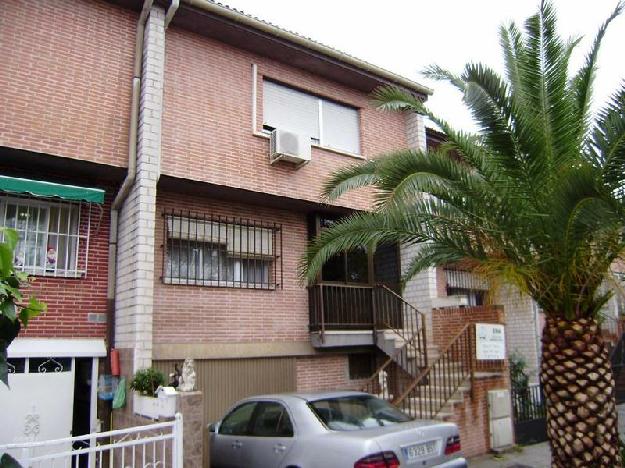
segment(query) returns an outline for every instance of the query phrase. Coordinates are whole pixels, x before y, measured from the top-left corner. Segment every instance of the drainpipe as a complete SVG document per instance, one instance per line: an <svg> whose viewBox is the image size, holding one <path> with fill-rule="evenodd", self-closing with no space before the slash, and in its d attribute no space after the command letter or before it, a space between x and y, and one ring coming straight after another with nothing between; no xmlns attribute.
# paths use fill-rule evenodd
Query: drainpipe
<svg viewBox="0 0 625 468"><path fill-rule="evenodd" d="M145 0L137 24L135 42L133 74L132 83L131 106L129 129L128 150L128 167L126 176L111 206L108 263L107 308L108 315L107 326L107 353L109 357L105 363L106 373L111 373L110 352L113 346L115 331L115 310L116 270L119 217L119 212L134 183L136 174L136 155L139 106L145 24L154 0Z"/></svg>
<svg viewBox="0 0 625 468"><path fill-rule="evenodd" d="M165 29L167 29L170 23L179 7L179 0L171 0L170 6L169 7L166 13L164 25Z"/></svg>

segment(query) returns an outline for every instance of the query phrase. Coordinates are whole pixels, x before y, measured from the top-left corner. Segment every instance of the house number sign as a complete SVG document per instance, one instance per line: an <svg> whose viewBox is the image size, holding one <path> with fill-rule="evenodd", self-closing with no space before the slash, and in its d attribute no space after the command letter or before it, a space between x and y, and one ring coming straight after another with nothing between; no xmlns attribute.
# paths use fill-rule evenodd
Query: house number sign
<svg viewBox="0 0 625 468"><path fill-rule="evenodd" d="M479 360L501 360L505 359L505 342L504 325L492 324L476 323L476 358Z"/></svg>

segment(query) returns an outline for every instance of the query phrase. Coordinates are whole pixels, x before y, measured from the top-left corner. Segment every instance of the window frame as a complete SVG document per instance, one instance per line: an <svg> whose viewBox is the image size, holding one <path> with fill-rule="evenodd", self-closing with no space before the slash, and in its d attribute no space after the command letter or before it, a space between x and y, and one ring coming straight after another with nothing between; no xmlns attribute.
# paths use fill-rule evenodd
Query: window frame
<svg viewBox="0 0 625 468"><path fill-rule="evenodd" d="M265 108L264 104L265 94L265 83L268 82L317 99L317 122L319 130L319 138L311 137L311 145L325 150L358 158L364 159L362 152L362 121L361 108L323 96L314 93L263 75L262 80L263 96L262 129L261 134L268 136L276 128L266 123L265 118ZM323 102L331 103L355 111L357 119L357 133L358 141L356 142L357 152L353 152L347 149L331 146L326 143L324 138L323 119Z"/></svg>
<svg viewBox="0 0 625 468"><path fill-rule="evenodd" d="M257 405L252 415L248 430L247 436L251 437L266 438L279 438L290 439L295 437L295 425L291 414L287 406L283 402L272 400L258 400ZM262 413L260 412L268 405L277 405L281 407L283 412L288 418L291 428L291 435L258 435L254 433L256 423Z"/></svg>
<svg viewBox="0 0 625 468"><path fill-rule="evenodd" d="M259 401L254 400L252 401L245 401L231 409L220 421L219 426L217 430L217 434L225 436L249 436L250 434L252 421L254 421L254 417L258 407ZM248 405L253 405L252 411L247 422L244 432L240 434L227 433L225 434L222 432L224 423L234 413L240 409Z"/></svg>
<svg viewBox="0 0 625 468"><path fill-rule="evenodd" d="M283 288L282 225L278 223L271 224L248 219L215 215L202 215L191 212L180 213L170 210L163 212L164 226L162 247L163 252L161 281L165 284L244 289L274 290ZM190 269L187 265L187 276L183 275L180 260L185 242L189 250L199 250L200 258L204 259L206 247L191 247L191 244L206 244L219 252L217 260L217 279L207 279L204 270L201 278L196 274L192 276L189 273ZM206 237L206 223L212 226L210 233L210 241L198 239L198 232L196 226L195 239L185 239L181 236L177 238L169 235L169 222L182 224L187 222L190 230L191 223L204 224L202 236ZM239 231L239 251L234 246L231 254L228 250L228 234L225 235L225 241L221 239L221 228L228 232L232 230L234 237ZM169 263L172 257L169 253L178 248L179 263L178 276L174 276L174 267ZM252 231L254 252L243 252L244 240L248 251L250 243L250 233ZM250 278L250 271L255 271L260 267L261 273L260 282L254 273ZM260 233L261 237L260 250L257 250L256 237ZM267 245L263 248L262 241L263 235L268 235ZM229 241L236 245L236 236ZM218 241L214 241L212 236L218 236ZM264 254L264 248L272 253ZM219 232L213 233L215 225ZM185 233L190 237L192 232ZM242 233L246 230L246 238Z"/></svg>
<svg viewBox="0 0 625 468"><path fill-rule="evenodd" d="M32 276L62 278L83 278L87 276L91 234L91 206L87 207L81 202L74 202L58 199L53 200L24 196L25 197L0 193L0 226L16 230L18 234L34 232L36 244L39 237L45 238L45 252L41 257L39 264L28 265L25 260L22 266L16 265L16 269L27 273ZM18 228L17 223L17 217L22 207L35 208L46 212L45 228L41 230L38 225L34 231L28 225L24 228ZM65 268L59 268L59 258L55 257L55 267L42 264L48 254L48 244L51 237L56 237L56 256L59 252L60 239L63 238L66 245ZM16 218L15 227L7 224L7 213L10 205L16 206ZM57 208L57 231L50 230L51 216L53 208ZM67 214L67 231L63 232L60 227L63 209ZM75 220L75 232L70 229ZM20 238L20 243L25 240ZM16 255L20 254L16 250Z"/></svg>

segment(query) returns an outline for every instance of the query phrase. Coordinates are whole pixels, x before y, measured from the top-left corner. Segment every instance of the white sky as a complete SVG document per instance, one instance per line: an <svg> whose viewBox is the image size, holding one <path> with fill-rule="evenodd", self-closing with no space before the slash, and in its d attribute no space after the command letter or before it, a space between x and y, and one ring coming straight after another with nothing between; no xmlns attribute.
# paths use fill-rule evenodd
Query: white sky
<svg viewBox="0 0 625 468"><path fill-rule="evenodd" d="M431 109L458 128L473 129L470 116L461 103L460 95L448 85L432 82L418 75L425 66L434 63L459 73L466 62L475 61L486 63L499 71L503 69L498 39L498 29L501 24L513 20L522 25L523 21L538 9L539 0L361 0L309 0L305 1L265 0L222 0L230 6L306 36L431 87L435 92L428 102ZM554 0L558 14L560 35L565 36L585 36L571 62L575 68L580 66L599 26L616 6L616 0ZM613 22L603 42L595 88L595 109L601 106L625 77L625 13Z"/></svg>

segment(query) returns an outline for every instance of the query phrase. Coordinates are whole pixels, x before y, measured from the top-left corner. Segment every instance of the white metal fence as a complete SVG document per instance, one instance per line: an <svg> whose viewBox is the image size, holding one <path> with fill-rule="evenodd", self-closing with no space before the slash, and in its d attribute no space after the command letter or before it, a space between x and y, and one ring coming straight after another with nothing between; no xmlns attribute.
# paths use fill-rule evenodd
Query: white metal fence
<svg viewBox="0 0 625 468"><path fill-rule="evenodd" d="M163 422L111 431L94 433L75 437L43 441L16 443L0 445L0 454L9 453L25 468L167 468L183 468L183 418L179 412L173 421Z"/></svg>

